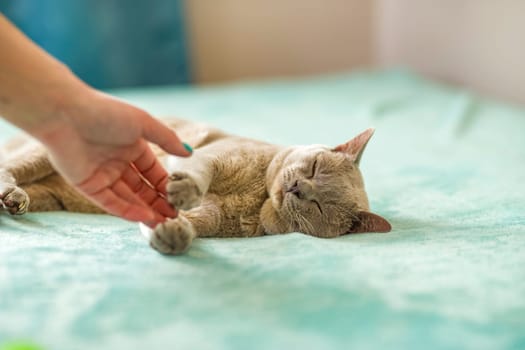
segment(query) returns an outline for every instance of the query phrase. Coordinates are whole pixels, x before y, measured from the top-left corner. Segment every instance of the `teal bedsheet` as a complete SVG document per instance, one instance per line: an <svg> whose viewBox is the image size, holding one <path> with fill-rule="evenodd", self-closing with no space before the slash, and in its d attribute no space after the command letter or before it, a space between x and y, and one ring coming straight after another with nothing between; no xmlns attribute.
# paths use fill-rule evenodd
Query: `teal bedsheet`
<svg viewBox="0 0 525 350"><path fill-rule="evenodd" d="M234 133L284 144L321 143L336 145L372 125L377 129L361 162L372 209L392 221L392 233L351 235L333 239L317 239L299 233L248 239L197 239L187 256L164 257L151 249L134 224L110 216L63 213L34 213L16 219L0 213L0 344L18 339L30 340L46 349L375 349L525 349L525 110L485 99L465 91L436 84L402 71L356 73L299 80L250 83L204 88L167 88L121 91L116 94L160 116L173 115L208 122ZM1 123L2 141L16 131Z"/></svg>

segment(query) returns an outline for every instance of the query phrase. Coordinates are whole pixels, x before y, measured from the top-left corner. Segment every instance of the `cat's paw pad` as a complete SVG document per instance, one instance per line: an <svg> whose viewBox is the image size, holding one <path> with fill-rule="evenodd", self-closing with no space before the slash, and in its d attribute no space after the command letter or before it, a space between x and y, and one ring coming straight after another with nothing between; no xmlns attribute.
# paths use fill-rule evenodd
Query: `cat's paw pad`
<svg viewBox="0 0 525 350"><path fill-rule="evenodd" d="M177 172L172 174L169 178L167 185L168 202L175 208L181 210L188 210L200 205L201 201L203 195L195 182L188 174L181 172Z"/></svg>
<svg viewBox="0 0 525 350"><path fill-rule="evenodd" d="M12 215L21 215L27 212L29 205L30 201L29 197L25 191L20 188L16 186L7 186L0 189L0 204L6 211Z"/></svg>
<svg viewBox="0 0 525 350"><path fill-rule="evenodd" d="M174 255L184 253L189 247L193 239L196 235L193 225L183 216L178 217L167 221L156 226L150 238L150 245L160 253Z"/></svg>

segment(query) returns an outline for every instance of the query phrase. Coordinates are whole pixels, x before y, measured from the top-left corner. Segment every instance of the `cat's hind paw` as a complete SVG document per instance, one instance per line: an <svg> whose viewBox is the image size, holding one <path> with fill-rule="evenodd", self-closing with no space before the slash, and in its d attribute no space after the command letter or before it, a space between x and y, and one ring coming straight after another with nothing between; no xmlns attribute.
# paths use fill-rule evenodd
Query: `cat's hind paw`
<svg viewBox="0 0 525 350"><path fill-rule="evenodd" d="M150 242L151 247L163 254L175 255L183 253L188 249L196 234L193 225L186 218L180 215L177 218L168 220L167 221L156 226L151 235Z"/></svg>
<svg viewBox="0 0 525 350"><path fill-rule="evenodd" d="M175 208L179 210L188 210L196 207L200 205L203 195L196 183L189 175L183 172L174 172L169 178L167 185L168 202Z"/></svg>
<svg viewBox="0 0 525 350"><path fill-rule="evenodd" d="M29 197L25 191L18 187L11 185L0 188L0 206L7 211L10 215L21 215L27 212L29 205L30 201Z"/></svg>

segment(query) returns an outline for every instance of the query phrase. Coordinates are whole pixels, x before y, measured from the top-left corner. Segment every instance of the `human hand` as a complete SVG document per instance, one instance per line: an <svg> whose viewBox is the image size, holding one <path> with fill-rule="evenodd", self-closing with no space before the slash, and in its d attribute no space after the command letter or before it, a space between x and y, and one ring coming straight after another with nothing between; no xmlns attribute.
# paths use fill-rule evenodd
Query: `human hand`
<svg viewBox="0 0 525 350"><path fill-rule="evenodd" d="M192 155L180 141L174 131L170 129L144 111L100 92L83 86L79 89L80 93L74 93L72 100L57 109L59 115L39 130L34 132L37 137L49 150L52 163L61 174L79 191L109 213L133 221L141 221L152 227L168 218L177 216L176 212L165 199L168 175L157 159L148 145L148 141L156 144L169 153L181 156Z"/></svg>
<svg viewBox="0 0 525 350"><path fill-rule="evenodd" d="M177 214L164 198L167 175L148 146L147 141L157 144L167 152L181 156L188 156L192 153L187 151L174 132L142 110L94 90L81 81L65 66L34 44L0 13L0 115L42 142L50 152L51 160L58 171L78 190L109 213L134 221L142 221L151 226Z"/></svg>

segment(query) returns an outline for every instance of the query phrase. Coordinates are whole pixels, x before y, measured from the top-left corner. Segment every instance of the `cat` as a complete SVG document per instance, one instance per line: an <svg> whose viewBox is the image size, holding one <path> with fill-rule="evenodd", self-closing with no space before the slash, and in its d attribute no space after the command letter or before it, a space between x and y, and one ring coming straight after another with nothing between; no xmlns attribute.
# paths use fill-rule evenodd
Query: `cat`
<svg viewBox="0 0 525 350"><path fill-rule="evenodd" d="M232 135L204 124L171 118L165 122L196 150L190 158L180 158L167 155L153 145L154 151L170 174L167 186L167 201L180 212L177 218L167 220L149 231L150 245L162 254L179 254L188 250L194 237L247 237L294 232L300 232L314 236L328 238L350 233L371 232L390 232L391 226L387 220L370 212L368 200L359 166L362 154L374 131L368 129L347 142L334 148L318 145L284 147L264 142ZM76 192L53 168L43 147L29 139L13 140L2 149L7 156L0 165L0 204L10 214L19 215L29 211L43 211L64 210L89 213L104 213L100 209Z"/></svg>

